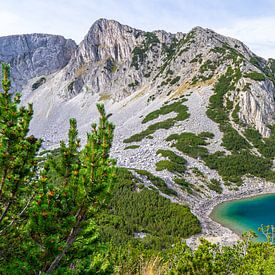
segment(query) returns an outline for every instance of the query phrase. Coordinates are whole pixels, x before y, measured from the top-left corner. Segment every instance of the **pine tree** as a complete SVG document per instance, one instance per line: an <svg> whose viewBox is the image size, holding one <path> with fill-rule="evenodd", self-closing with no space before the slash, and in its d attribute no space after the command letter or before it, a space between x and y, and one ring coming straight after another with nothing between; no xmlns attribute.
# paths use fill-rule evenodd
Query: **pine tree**
<svg viewBox="0 0 275 275"><path fill-rule="evenodd" d="M107 196L115 177L115 163L109 156L113 137L114 125L109 122L103 105L97 105L100 114L99 125L93 124L91 133L87 134L87 143L81 151L79 138L78 140L77 124L75 119L71 119L68 137L68 143L61 141L58 156L52 155L38 167L37 153L41 145L41 141L32 136L28 136L29 124L33 114L32 106L18 108L20 94L10 94L9 65L3 64L3 91L0 95L0 213L0 273L37 273L68 272L70 265L78 255L72 255L79 243L75 246L76 240L84 242L87 248L82 247L81 251L91 251L90 245L93 245L97 238L95 215L100 207L105 205Z"/></svg>
<svg viewBox="0 0 275 275"><path fill-rule="evenodd" d="M6 64L2 64L2 73L3 77L2 84L3 92L0 93L0 231L4 230L6 226L16 221L22 215L33 195L34 187L34 183L33 179L36 174L37 165L36 156L42 141L37 139L33 136L28 136L29 128L29 124L33 114L32 104L27 107L18 107L20 100L20 96L18 93L14 95L10 92L11 84L9 79L10 71L10 67Z"/></svg>
<svg viewBox="0 0 275 275"><path fill-rule="evenodd" d="M85 230L93 220L93 216L106 201L107 195L115 177L114 161L110 159L109 154L112 142L114 126L109 122L103 105L99 104L97 105L100 115L99 125L93 124L91 133L87 133L87 143L82 151L78 152L80 142L77 136L77 128L75 119L70 119L69 141L67 147L62 140L60 148L60 157L55 160L51 159L45 164L45 168L41 175L41 191L32 210L31 222L32 234L34 242L39 242L39 246L45 247L45 251L41 250L40 262L44 263L42 271L50 273L60 266L61 261L79 236L81 230ZM56 186L52 185L51 173L54 177L59 178L59 182Z"/></svg>

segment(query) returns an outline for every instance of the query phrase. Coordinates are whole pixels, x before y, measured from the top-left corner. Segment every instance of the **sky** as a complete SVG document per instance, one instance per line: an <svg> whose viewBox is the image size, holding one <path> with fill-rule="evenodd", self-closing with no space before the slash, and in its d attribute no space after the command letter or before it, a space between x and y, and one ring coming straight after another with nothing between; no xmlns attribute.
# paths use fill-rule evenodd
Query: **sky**
<svg viewBox="0 0 275 275"><path fill-rule="evenodd" d="M67 38L72 38L78 43L82 40L95 20L101 18L114 19L126 25L148 31L163 29L170 32L189 32L194 26L199 26L212 29L218 33L236 38L247 44L252 51L261 56L267 58L271 57L275 58L275 0L7 0L0 0L0 36L28 33L46 33L63 35Z"/></svg>

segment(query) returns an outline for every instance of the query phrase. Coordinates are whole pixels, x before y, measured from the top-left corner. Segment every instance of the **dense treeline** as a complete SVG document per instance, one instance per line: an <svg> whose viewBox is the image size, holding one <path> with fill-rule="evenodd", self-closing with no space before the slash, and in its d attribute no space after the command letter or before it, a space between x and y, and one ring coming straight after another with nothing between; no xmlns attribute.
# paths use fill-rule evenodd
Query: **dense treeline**
<svg viewBox="0 0 275 275"><path fill-rule="evenodd" d="M126 169L119 169L117 173L118 181L114 187L109 205L109 210L102 213L98 220L104 241L111 241L115 244L120 245L124 245L128 242L134 244L143 246L147 248L160 250L169 247L178 240L185 238L200 232L201 228L197 219L190 211L188 207L171 202L167 199L159 195L158 190L149 190L143 186L141 182L133 176L131 172ZM139 233L141 232L146 236L143 238L134 238L135 233Z"/></svg>

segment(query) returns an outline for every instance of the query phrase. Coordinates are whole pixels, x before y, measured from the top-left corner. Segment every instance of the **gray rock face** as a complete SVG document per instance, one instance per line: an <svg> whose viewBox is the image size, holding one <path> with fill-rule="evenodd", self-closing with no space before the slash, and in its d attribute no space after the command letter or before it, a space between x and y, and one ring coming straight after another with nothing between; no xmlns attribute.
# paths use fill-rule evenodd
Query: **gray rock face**
<svg viewBox="0 0 275 275"><path fill-rule="evenodd" d="M11 74L13 79L14 89L20 89L30 79L36 77L53 73L63 68L69 61L73 52L75 51L76 45L74 41L70 39L66 39L62 36L43 34L28 34L26 35L16 35L0 37L0 62L11 63L12 72Z"/></svg>
<svg viewBox="0 0 275 275"><path fill-rule="evenodd" d="M250 83L250 89L240 94L240 100L239 104L240 108L240 112L239 113L240 119L248 125L255 127L264 137L269 137L271 130L266 126L273 124L275 120L275 90L273 82L267 79L259 83L255 81L247 82Z"/></svg>

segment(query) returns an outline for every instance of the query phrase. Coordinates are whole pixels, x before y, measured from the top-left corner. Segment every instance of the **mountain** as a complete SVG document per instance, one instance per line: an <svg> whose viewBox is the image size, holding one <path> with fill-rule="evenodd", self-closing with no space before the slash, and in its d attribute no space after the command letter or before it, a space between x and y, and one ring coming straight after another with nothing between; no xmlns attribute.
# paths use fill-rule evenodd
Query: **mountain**
<svg viewBox="0 0 275 275"><path fill-rule="evenodd" d="M69 61L73 52L75 51L77 46L74 41L70 39L66 39L62 36L42 34L28 34L26 35L16 35L0 37L0 61L5 62L10 64L12 68L12 74L11 76L15 85L14 89L21 90L28 80L29 80L37 76L48 75L53 73L63 68Z"/></svg>
<svg viewBox="0 0 275 275"><path fill-rule="evenodd" d="M192 210L202 222L204 231L231 239L233 234L224 236L225 229L210 220L209 212L219 200L264 191L271 186L270 182L274 181L275 133L274 125L275 119L275 63L273 59L266 60L254 54L248 47L238 40L220 35L211 30L195 27L188 33L171 34L164 31L146 32L129 27L112 20L100 19L94 23L81 43L77 45L72 41L59 36L36 34L4 37L0 37L0 60L11 63L13 76L17 87L22 88L23 94L23 105L30 102L34 103L34 118L31 123L31 132L44 139L44 147L54 148L60 139L66 138L69 117L76 117L82 141L91 124L97 115L95 104L99 101L104 102L107 110L112 114L112 119L116 126L116 132L112 151L112 155L118 160L118 165L138 169L142 179L151 182L162 194L180 203L189 203ZM149 172L165 180L166 187L154 185ZM173 197L166 189L174 190Z"/></svg>

